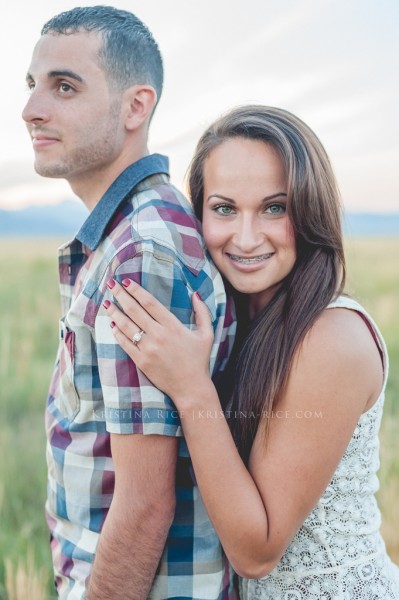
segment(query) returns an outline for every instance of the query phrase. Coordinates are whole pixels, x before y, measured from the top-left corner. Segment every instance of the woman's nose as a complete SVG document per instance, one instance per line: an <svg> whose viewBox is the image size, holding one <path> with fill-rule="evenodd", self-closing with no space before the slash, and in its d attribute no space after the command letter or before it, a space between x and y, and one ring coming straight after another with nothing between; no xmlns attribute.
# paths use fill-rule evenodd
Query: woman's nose
<svg viewBox="0 0 399 600"><path fill-rule="evenodd" d="M238 249L244 253L249 254L259 246L262 242L264 237L257 224L256 219L249 217L243 217L238 221L234 242Z"/></svg>

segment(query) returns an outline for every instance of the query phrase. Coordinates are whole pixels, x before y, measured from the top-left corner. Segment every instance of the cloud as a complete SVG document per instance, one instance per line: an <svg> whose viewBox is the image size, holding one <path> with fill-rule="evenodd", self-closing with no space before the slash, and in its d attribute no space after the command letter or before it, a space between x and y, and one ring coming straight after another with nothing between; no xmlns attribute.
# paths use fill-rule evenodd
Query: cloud
<svg viewBox="0 0 399 600"><path fill-rule="evenodd" d="M18 160L5 162L0 181L0 208L8 210L17 210L33 205L55 204L66 199L74 199L75 197L66 181L59 179L45 179L36 174L32 166L32 162Z"/></svg>
<svg viewBox="0 0 399 600"><path fill-rule="evenodd" d="M376 207L377 181L383 182L385 193L380 195L378 209L399 209L399 186L395 163L399 154L399 121L396 114L399 101L399 39L396 32L399 19L399 3L395 0L378 3L373 0L254 0L206 0L191 3L186 0L145 0L116 0L116 6L136 12L152 29L164 55L166 78L164 94L152 125L150 141L152 150L170 154L173 178L180 187L198 137L209 122L230 107L245 103L260 103L281 106L297 114L315 130L330 154L349 208ZM32 148L19 114L26 99L24 79L33 46L43 23L57 11L66 10L77 4L74 0L60 0L56 6L49 0L25 5L22 19L20 2L11 3L0 24L0 53L7 58L12 47L12 61L2 61L2 80L12 93L2 94L0 100L3 122L0 144L0 205L47 201L68 193L68 185L41 179L32 171Z"/></svg>

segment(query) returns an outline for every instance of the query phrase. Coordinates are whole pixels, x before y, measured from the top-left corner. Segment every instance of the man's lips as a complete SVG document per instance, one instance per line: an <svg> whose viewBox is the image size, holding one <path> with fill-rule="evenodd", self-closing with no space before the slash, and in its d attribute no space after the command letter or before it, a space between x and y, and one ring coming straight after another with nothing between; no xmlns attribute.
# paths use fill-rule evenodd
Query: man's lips
<svg viewBox="0 0 399 600"><path fill-rule="evenodd" d="M40 133L36 134L33 134L32 137L33 146L36 148L51 145L58 142L59 140L60 139L54 136L43 134L38 134Z"/></svg>

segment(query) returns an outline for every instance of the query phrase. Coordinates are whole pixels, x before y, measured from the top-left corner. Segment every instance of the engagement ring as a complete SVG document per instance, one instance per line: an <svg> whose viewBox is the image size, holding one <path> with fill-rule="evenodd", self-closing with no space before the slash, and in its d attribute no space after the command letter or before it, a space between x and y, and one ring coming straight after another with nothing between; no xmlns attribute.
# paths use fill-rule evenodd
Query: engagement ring
<svg viewBox="0 0 399 600"><path fill-rule="evenodd" d="M132 336L132 340L135 345L137 345L140 341L144 333L144 331L140 330L140 331L136 333Z"/></svg>

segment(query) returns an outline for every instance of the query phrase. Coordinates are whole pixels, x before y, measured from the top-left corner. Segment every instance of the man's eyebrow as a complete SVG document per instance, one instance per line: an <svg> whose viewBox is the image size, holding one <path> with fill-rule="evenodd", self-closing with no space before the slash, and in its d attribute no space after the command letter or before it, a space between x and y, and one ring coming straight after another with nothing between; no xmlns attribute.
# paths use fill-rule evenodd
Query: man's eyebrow
<svg viewBox="0 0 399 600"><path fill-rule="evenodd" d="M211 198L218 198L222 200L228 201L234 204L236 203L234 199L224 196L220 194L212 194L207 198L208 202ZM281 196L286 196L288 195L284 192L278 192L278 193L268 196L262 199L262 202L272 200Z"/></svg>
<svg viewBox="0 0 399 600"><path fill-rule="evenodd" d="M67 78L73 79L79 82L83 83L83 79L76 73L67 69L63 70L55 70L51 71L48 73L48 77L50 78L69 77Z"/></svg>
<svg viewBox="0 0 399 600"><path fill-rule="evenodd" d="M48 78L56 78L65 77L76 80L77 81L83 84L83 80L81 76L76 73L72 71L67 69L62 69L64 70L53 70L48 73ZM34 81L34 77L28 72L26 76L26 81Z"/></svg>

